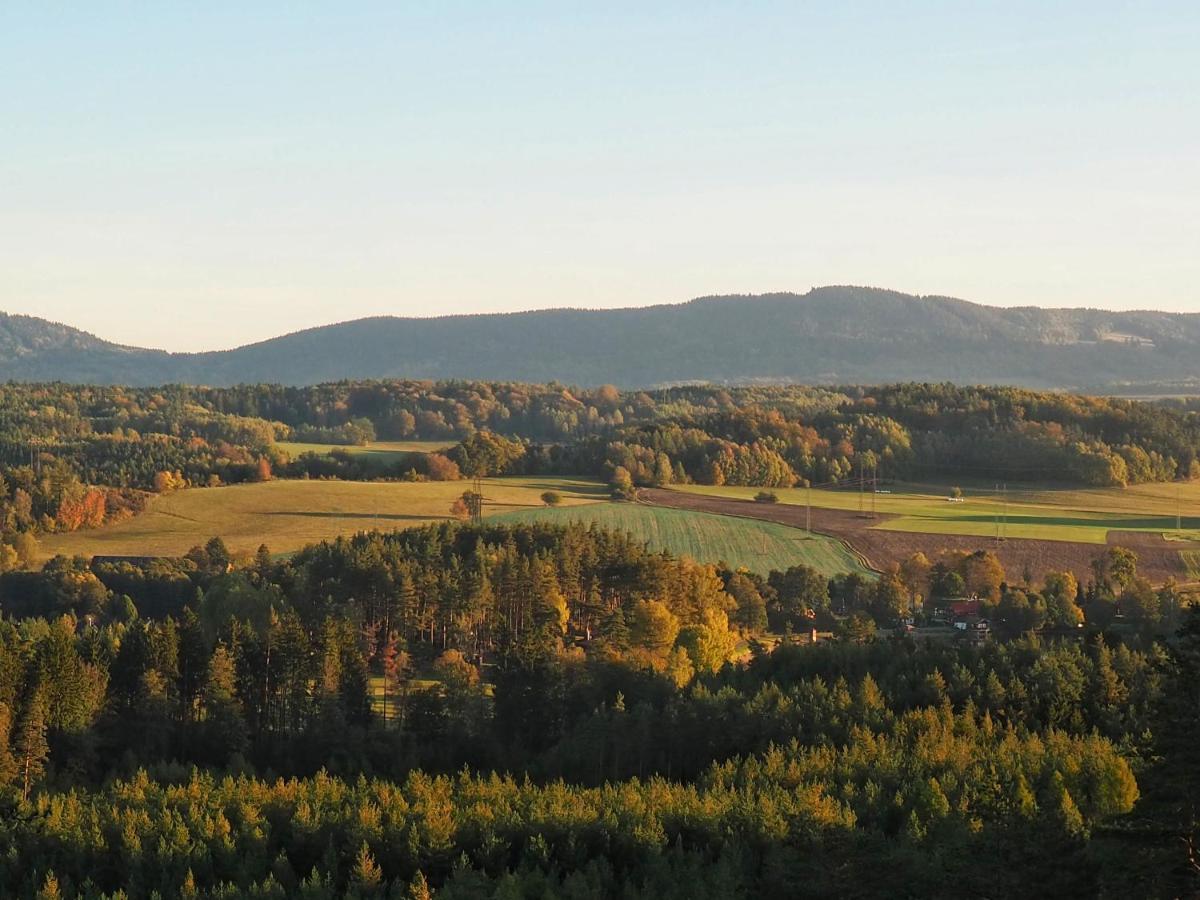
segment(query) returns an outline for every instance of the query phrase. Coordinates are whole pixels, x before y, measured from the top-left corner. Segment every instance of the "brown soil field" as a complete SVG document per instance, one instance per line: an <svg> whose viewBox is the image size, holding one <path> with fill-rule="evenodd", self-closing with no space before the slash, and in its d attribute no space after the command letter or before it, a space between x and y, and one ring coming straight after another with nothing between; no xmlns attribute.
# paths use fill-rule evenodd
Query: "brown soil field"
<svg viewBox="0 0 1200 900"><path fill-rule="evenodd" d="M1047 572L1069 570L1082 582L1091 578L1091 563L1103 550L1098 544L1011 538L1001 541L979 536L929 534L874 529L874 525L888 517L882 514L874 519L860 517L856 512L814 508L810 511L813 531L841 539L873 568L879 571L920 551L932 559L946 550L989 550L996 553L1011 579L1018 580L1028 570L1037 581ZM805 506L757 503L753 501L707 496L661 489L641 489L638 494L641 500L655 505L766 520L801 528L805 527ZM1128 547L1138 554L1140 574L1157 584L1171 578L1187 581L1188 574L1177 547L1158 534L1113 531L1109 535L1109 545Z"/></svg>

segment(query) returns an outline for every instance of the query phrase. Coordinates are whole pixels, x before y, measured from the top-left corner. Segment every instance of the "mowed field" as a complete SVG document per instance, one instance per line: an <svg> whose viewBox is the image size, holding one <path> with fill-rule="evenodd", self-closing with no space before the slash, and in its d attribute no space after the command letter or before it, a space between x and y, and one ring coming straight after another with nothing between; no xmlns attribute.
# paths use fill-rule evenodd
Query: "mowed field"
<svg viewBox="0 0 1200 900"><path fill-rule="evenodd" d="M735 568L742 567L764 574L773 569L784 570L793 565L806 564L828 575L853 571L868 575L873 574L843 542L825 535L811 534L792 526L731 516L629 503L606 503L565 508L525 510L507 513L500 517L503 521L593 522L605 528L627 532L656 550L666 550L677 556L687 556L702 562L725 562Z"/></svg>
<svg viewBox="0 0 1200 900"><path fill-rule="evenodd" d="M309 543L363 530L397 529L450 518L450 506L471 484L465 481L449 482L387 483L307 480L277 480L263 483L210 488L189 489L152 498L146 511L124 522L94 530L47 536L40 542L44 555L128 555L177 556L217 535L235 552L251 552L264 543L275 553L294 551ZM539 494L550 489L560 493L566 506L604 501L608 491L602 483L580 478L549 477L488 479L484 481L485 517L543 505Z"/></svg>
<svg viewBox="0 0 1200 900"><path fill-rule="evenodd" d="M377 465L381 468L399 460L405 455L416 452L421 453L437 452L454 446L454 442L440 441L401 441L397 442L374 442L364 445L336 445L300 442L279 442L274 445L294 458L309 452L321 455L328 455L337 449L362 458L366 462Z"/></svg>
<svg viewBox="0 0 1200 900"><path fill-rule="evenodd" d="M1045 489L1008 489L1006 503L993 491L966 489L963 502L949 502L949 486L894 486L886 493L860 495L857 490L813 489L811 493L812 508L859 512L861 506L869 514L873 507L879 518L866 526L891 531L994 537L1012 538L1106 544L1114 531L1168 536L1174 540L1200 543L1200 482L1101 489L1067 490ZM679 491L725 498L750 499L761 489L723 486L686 485L672 488ZM775 490L780 503L805 506L810 491L795 488ZM1175 532L1177 504L1181 517L1181 531Z"/></svg>

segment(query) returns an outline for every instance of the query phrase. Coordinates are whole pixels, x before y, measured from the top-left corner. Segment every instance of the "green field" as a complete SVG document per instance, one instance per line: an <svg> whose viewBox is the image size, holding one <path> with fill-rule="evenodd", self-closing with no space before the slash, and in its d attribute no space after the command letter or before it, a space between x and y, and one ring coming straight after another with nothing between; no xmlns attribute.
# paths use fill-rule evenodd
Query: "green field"
<svg viewBox="0 0 1200 900"><path fill-rule="evenodd" d="M382 468L401 459L407 454L436 452L455 446L453 441L399 441L397 442L372 442L366 445L338 445L298 442L278 442L274 445L294 458L310 452L320 455L328 455L337 449L362 458L365 462Z"/></svg>
<svg viewBox="0 0 1200 900"><path fill-rule="evenodd" d="M290 552L310 543L362 530L401 528L450 518L449 507L470 486L470 482L358 482L307 480L278 480L270 482L212 488L195 488L154 497L144 513L123 522L93 530L47 536L40 541L44 555L140 555L177 556L214 536L221 536L234 552L251 552L264 543L274 552ZM547 477L490 479L483 482L486 516L543 506L539 495L546 490L558 491L567 505L597 502L607 499L607 489L600 483L580 478Z"/></svg>
<svg viewBox="0 0 1200 900"><path fill-rule="evenodd" d="M896 484L888 487L889 492L873 495L875 511L892 516L873 527L882 529L917 533L994 536L999 519L1005 537L1105 544L1110 530L1156 533L1187 542L1200 542L1200 483L1190 482L1103 489L1008 489L1006 503L993 490L966 490L964 502L949 502L949 486ZM859 511L861 505L870 512L873 497L869 491L861 499L858 490L812 489L795 488L774 490L781 503L804 505L810 495L813 508ZM760 488L723 486L685 485L673 489L699 494L750 499ZM1175 531L1177 503L1183 529Z"/></svg>
<svg viewBox="0 0 1200 900"><path fill-rule="evenodd" d="M797 564L809 565L828 575L852 571L870 575L869 569L839 540L820 535L811 535L790 526L750 519L627 503L610 503L558 509L540 509L511 512L499 517L505 521L594 522L608 529L625 531L654 548L706 562L723 561L736 568L743 567L764 574L773 569L782 570Z"/></svg>

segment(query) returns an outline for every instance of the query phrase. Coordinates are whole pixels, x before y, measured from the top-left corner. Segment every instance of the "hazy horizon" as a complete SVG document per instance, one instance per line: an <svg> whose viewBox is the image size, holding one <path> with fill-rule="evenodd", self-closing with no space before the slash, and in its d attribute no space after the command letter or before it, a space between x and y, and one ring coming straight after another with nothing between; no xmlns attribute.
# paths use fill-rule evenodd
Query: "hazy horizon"
<svg viewBox="0 0 1200 900"><path fill-rule="evenodd" d="M1014 309L1030 304L990 304L945 294L917 294L876 285L815 285L803 290L782 290L748 294L703 295L682 300L634 305L593 306L567 305L522 308L507 310L481 310L477 312L415 312L402 314L381 312L338 318L302 325L273 333L220 346L200 346L184 349L177 349L149 344L133 344L121 338L88 329L72 322L15 310L0 309L0 313L31 315L86 332L109 342L149 350L163 350L173 353L200 353L234 349L267 341L290 334L344 324L364 319L378 318L428 319L456 316L483 315L505 315L557 311L599 312L667 306L681 306L701 300L743 298L750 301L762 297L790 294L803 297L811 291L825 288L852 287L890 291L904 294L959 300L983 306ZM1165 310L1146 307L1037 306L1043 309L1101 309L1114 312L1161 312L1200 315L1200 310Z"/></svg>
<svg viewBox="0 0 1200 900"><path fill-rule="evenodd" d="M415 9L368 2L349 9L269 2L250 9L161 7L140 9L21 7L0 9L0 52L9 75L0 87L6 141L0 155L0 309L59 321L123 344L179 351L223 349L325 324L376 315L420 316L570 307L640 307L723 294L757 294L829 284L864 284L991 305L1200 311L1200 216L1193 199L1200 191L1200 13L1192 4L1018 4L987 10L926 3L898 14L889 4L797 11L789 3L695 9L691 4L568 9L544 3L503 10L458 3Z"/></svg>

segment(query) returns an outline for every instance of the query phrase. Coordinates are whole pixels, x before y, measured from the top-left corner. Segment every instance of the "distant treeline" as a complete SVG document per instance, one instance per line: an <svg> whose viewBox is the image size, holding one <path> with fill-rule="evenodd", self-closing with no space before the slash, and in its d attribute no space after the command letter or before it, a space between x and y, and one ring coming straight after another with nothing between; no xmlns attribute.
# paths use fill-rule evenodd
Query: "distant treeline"
<svg viewBox="0 0 1200 900"><path fill-rule="evenodd" d="M679 389L658 394L651 417L624 416L624 425L577 438L566 450L529 441L527 435L471 435L451 454L464 473L576 471L628 478L634 486L688 482L782 488L803 483L824 485L853 483L860 479L995 478L1016 481L1051 480L1093 486L1117 486L1200 476L1200 417L1137 402L1000 388L962 388L949 385L899 385L828 392L809 388Z"/></svg>
<svg viewBox="0 0 1200 900"><path fill-rule="evenodd" d="M1200 414L1188 407L1015 389L919 384L833 389L805 387L689 387L624 393L612 387L581 390L555 385L399 381L326 384L308 388L256 385L227 388L162 387L153 389L11 384L0 387L0 542L12 546L17 533L90 527L137 512L142 502L137 493L265 480L272 477L453 479L463 476L527 473L589 474L612 480L620 493L638 486L688 482L776 487L798 484L848 484L860 479L1004 478L1109 486L1195 477L1200 473ZM321 443L361 444L376 439L459 440L444 454L412 453L382 466L345 454L304 454L294 459L277 445L286 438Z"/></svg>

